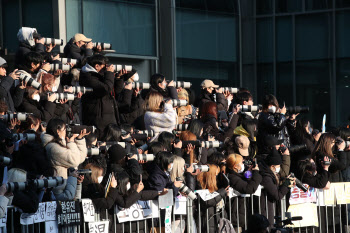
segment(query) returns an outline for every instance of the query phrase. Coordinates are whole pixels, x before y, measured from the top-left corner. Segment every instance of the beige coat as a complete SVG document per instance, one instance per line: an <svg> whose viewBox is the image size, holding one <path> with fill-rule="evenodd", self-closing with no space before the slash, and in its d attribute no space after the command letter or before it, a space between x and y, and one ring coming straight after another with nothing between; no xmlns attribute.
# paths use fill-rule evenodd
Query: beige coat
<svg viewBox="0 0 350 233"><path fill-rule="evenodd" d="M48 157L51 161L56 170L56 176L61 176L65 179L67 179L67 169L71 167L76 167L84 161L87 155L86 141L83 139L79 140L77 139L73 142L66 143L65 140L63 143L66 147L54 142L51 143L54 137L48 134L42 134L41 139L46 151Z"/></svg>

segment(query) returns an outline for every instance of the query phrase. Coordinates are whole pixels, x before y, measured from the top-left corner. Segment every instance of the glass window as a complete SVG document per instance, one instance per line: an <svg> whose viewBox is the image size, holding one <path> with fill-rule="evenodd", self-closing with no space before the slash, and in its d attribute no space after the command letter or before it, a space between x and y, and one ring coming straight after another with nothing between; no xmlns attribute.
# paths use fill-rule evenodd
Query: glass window
<svg viewBox="0 0 350 233"><path fill-rule="evenodd" d="M300 12L302 9L302 1L300 0L275 0L276 2L276 13L296 12Z"/></svg>
<svg viewBox="0 0 350 233"><path fill-rule="evenodd" d="M7 33L3 33L3 42L4 48L7 48L9 53L15 53L18 47L19 41L18 43L17 34L20 27L19 16L19 10L18 1L2 1L2 14L0 17L2 17L3 23L3 31Z"/></svg>
<svg viewBox="0 0 350 233"><path fill-rule="evenodd" d="M350 7L350 1L348 0L336 0L336 5L338 8L349 7Z"/></svg>
<svg viewBox="0 0 350 233"><path fill-rule="evenodd" d="M305 2L305 6L306 10L312 10L327 9L332 8L332 0L306 0Z"/></svg>
<svg viewBox="0 0 350 233"><path fill-rule="evenodd" d="M350 23L349 25L350 19L350 11L344 11L342 12L338 12L336 16L336 39L337 57L350 57L350 45L349 41L350 35Z"/></svg>
<svg viewBox="0 0 350 233"><path fill-rule="evenodd" d="M283 62L287 61L291 61L293 57L293 47L292 41L293 37L292 28L292 19L289 15L288 17L277 17L276 22L276 37L277 57L277 61L283 61Z"/></svg>
<svg viewBox="0 0 350 233"><path fill-rule="evenodd" d="M337 62L337 101L336 99L337 108L336 113L337 111L337 125L342 125L349 124L350 114L349 102L350 96L350 59L339 59Z"/></svg>
<svg viewBox="0 0 350 233"><path fill-rule="evenodd" d="M80 31L81 19L81 12L83 16L82 31L87 37L92 38L96 42L106 42L112 44L112 48L119 54L124 54L150 56L156 56L156 35L155 6L154 1L148 0L132 0L126 1L112 0L108 1L88 0L84 0L82 6L82 13L80 8L81 1L75 0L69 0L66 7L73 6L67 12L67 21L71 20L75 22L67 24L67 32L68 40L76 33ZM80 22L78 25L76 22Z"/></svg>
<svg viewBox="0 0 350 233"><path fill-rule="evenodd" d="M273 12L273 0L255 0L256 8L256 14L259 15L272 14Z"/></svg>
<svg viewBox="0 0 350 233"><path fill-rule="evenodd" d="M80 33L82 32L81 13L81 0L66 0L66 27L67 39L67 43L76 33Z"/></svg>
<svg viewBox="0 0 350 233"><path fill-rule="evenodd" d="M331 57L331 45L330 41L331 35L331 29L332 21L331 15L327 13L328 14L320 14L304 15L296 17L296 58L299 60L309 60L326 59Z"/></svg>
<svg viewBox="0 0 350 233"><path fill-rule="evenodd" d="M258 62L262 62L264 63L269 62L273 62L273 33L272 18L265 18L261 19L258 19L256 24L257 30L256 37L257 35L257 58Z"/></svg>
<svg viewBox="0 0 350 233"><path fill-rule="evenodd" d="M305 61L297 62L296 67L296 105L303 106L309 106L310 112L306 114L301 114L305 117L311 120L315 128L320 130L322 125L322 119L324 114L328 115L327 116L327 125L331 122L330 117L330 75L331 65L327 60L320 61Z"/></svg>
<svg viewBox="0 0 350 233"><path fill-rule="evenodd" d="M292 64L293 63L290 62L286 63L278 63L277 65L276 90L276 96L280 104L286 103L286 106L293 106L293 69Z"/></svg>
<svg viewBox="0 0 350 233"><path fill-rule="evenodd" d="M237 12L237 1L225 0L221 0L219 4L217 0L176 0L176 7L181 8L193 9L205 11L218 12L224 12L228 13Z"/></svg>
<svg viewBox="0 0 350 233"><path fill-rule="evenodd" d="M260 105L263 101L264 96L268 94L274 94L274 90L273 71L273 65L271 64L259 64L257 67L257 93L257 100Z"/></svg>

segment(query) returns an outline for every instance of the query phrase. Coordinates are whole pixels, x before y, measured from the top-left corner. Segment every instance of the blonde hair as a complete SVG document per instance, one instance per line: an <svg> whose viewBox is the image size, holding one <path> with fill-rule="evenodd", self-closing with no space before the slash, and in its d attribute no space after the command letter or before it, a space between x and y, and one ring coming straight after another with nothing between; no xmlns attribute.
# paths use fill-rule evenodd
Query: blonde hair
<svg viewBox="0 0 350 233"><path fill-rule="evenodd" d="M236 171L234 172L238 172L238 170L239 169L235 168L235 165L239 164L243 161L243 157L241 155L237 154L231 154L227 157L226 162L226 167L230 169Z"/></svg>
<svg viewBox="0 0 350 233"><path fill-rule="evenodd" d="M163 96L158 92L150 92L148 95L144 104L144 109L145 111L158 112L163 112L163 110L160 106L163 100Z"/></svg>
<svg viewBox="0 0 350 233"><path fill-rule="evenodd" d="M98 177L103 174L104 169L95 165L91 163L87 164L84 168L85 169L91 169L91 178L93 182L94 183L98 183Z"/></svg>
<svg viewBox="0 0 350 233"><path fill-rule="evenodd" d="M180 135L180 137L179 137L181 141L193 141L197 140L197 139L196 135L189 131L183 131ZM196 156L194 152L194 151L193 149L190 153L190 165L195 162L198 162Z"/></svg>
<svg viewBox="0 0 350 233"><path fill-rule="evenodd" d="M7 175L8 177L8 182L26 182L27 178L27 172L25 170L17 168L13 168L9 170Z"/></svg>
<svg viewBox="0 0 350 233"><path fill-rule="evenodd" d="M188 104L189 102L189 95L186 89L181 89L178 93L178 98L180 99L187 100Z"/></svg>
<svg viewBox="0 0 350 233"><path fill-rule="evenodd" d="M183 180L184 180L183 174L184 172L185 160L182 158L178 156L175 156L173 163L173 168L170 175L171 181L176 181L176 178L179 177Z"/></svg>
<svg viewBox="0 0 350 233"><path fill-rule="evenodd" d="M208 189L210 193L211 193L218 190L217 183L217 174L215 174L219 172L219 167L215 165L208 165L209 167L209 171L207 172L203 172L199 174L198 173L197 179L200 183L202 189Z"/></svg>
<svg viewBox="0 0 350 233"><path fill-rule="evenodd" d="M179 107L175 110L177 111L178 119L178 124L182 124L183 122L184 117L188 115L192 114L192 106L187 104L189 105ZM178 98L182 100L186 100L189 104L189 97L188 92L184 89L180 89L182 90L178 92Z"/></svg>

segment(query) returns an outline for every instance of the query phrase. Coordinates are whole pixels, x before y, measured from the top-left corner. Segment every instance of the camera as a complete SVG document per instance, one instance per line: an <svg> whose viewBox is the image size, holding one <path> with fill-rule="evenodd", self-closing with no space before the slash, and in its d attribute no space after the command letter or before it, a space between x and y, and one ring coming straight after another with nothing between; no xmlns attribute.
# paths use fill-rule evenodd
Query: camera
<svg viewBox="0 0 350 233"><path fill-rule="evenodd" d="M144 89L150 89L150 83L135 82L132 83L132 88L135 89L135 88Z"/></svg>
<svg viewBox="0 0 350 233"><path fill-rule="evenodd" d="M75 93L82 92L84 94L88 92L93 92L93 88L86 87L82 86L67 86L67 85L63 87L66 89L70 89L68 88L72 87L73 91L72 89L72 93L77 94Z"/></svg>
<svg viewBox="0 0 350 233"><path fill-rule="evenodd" d="M294 173L291 173L290 176L291 178L295 178L296 179L295 182L296 180L296 185L297 187L305 192L309 191L308 190L308 187L307 189L299 179L295 177Z"/></svg>
<svg viewBox="0 0 350 233"><path fill-rule="evenodd" d="M108 43L96 42L94 42L92 43L94 48L95 48L100 45L102 49L103 50L107 50L112 48L112 44Z"/></svg>
<svg viewBox="0 0 350 233"><path fill-rule="evenodd" d="M174 87L177 88L181 88L179 87L183 88L187 88L187 89L191 88L192 84L191 82L177 81L172 82L174 83ZM172 81L166 81L169 83Z"/></svg>
<svg viewBox="0 0 350 233"><path fill-rule="evenodd" d="M62 64L50 64L50 71L54 71L52 72L59 70L66 71L70 71L71 67L70 65Z"/></svg>
<svg viewBox="0 0 350 233"><path fill-rule="evenodd" d="M43 39L45 39L44 44L48 45L51 44L62 46L63 44L63 39L46 38L45 38Z"/></svg>
<svg viewBox="0 0 350 233"><path fill-rule="evenodd" d="M32 133L16 133L12 134L12 139L13 141L24 140L31 141L35 141L36 137L36 134Z"/></svg>
<svg viewBox="0 0 350 233"><path fill-rule="evenodd" d="M305 106L297 106L293 107L286 107L287 112L289 112L291 114L304 113L308 113L309 111L309 107Z"/></svg>
<svg viewBox="0 0 350 233"><path fill-rule="evenodd" d="M48 92L49 95L52 96L50 95L55 95L56 99L56 101L57 103L62 100L66 100L67 99L69 101L71 101L75 99L75 95L70 93L60 93L52 92Z"/></svg>
<svg viewBox="0 0 350 233"><path fill-rule="evenodd" d="M175 130L178 131L186 131L189 125L190 124L178 124L175 126Z"/></svg>
<svg viewBox="0 0 350 233"><path fill-rule="evenodd" d="M11 158L4 156L0 156L0 163L2 166L6 166L10 164L12 160L11 159Z"/></svg>
<svg viewBox="0 0 350 233"><path fill-rule="evenodd" d="M226 92L227 91L233 94L238 93L239 89L240 88L226 87L222 87L223 91Z"/></svg>
<svg viewBox="0 0 350 233"><path fill-rule="evenodd" d="M9 113L5 113L5 115L0 115L0 119L6 121L4 122L9 122L14 119L17 119L19 121L26 121L29 114L30 113L19 113L21 112L16 113L12 113L8 112Z"/></svg>
<svg viewBox="0 0 350 233"><path fill-rule="evenodd" d="M134 133L135 134L145 134L149 137L153 137L154 135L154 131L152 130L136 130L135 128Z"/></svg>
<svg viewBox="0 0 350 233"><path fill-rule="evenodd" d="M92 173L91 169L80 169L76 171L78 172L77 173L80 175L91 174ZM75 168L74 167L70 167L69 170L69 172L74 172L75 170Z"/></svg>
<svg viewBox="0 0 350 233"><path fill-rule="evenodd" d="M130 65L126 65L114 64L115 68L115 71L118 72L122 70L123 69L125 69L127 72L131 72L132 70L132 66Z"/></svg>
<svg viewBox="0 0 350 233"><path fill-rule="evenodd" d="M153 154L137 154L136 157L137 155L137 159L138 161L142 161L142 160L147 162L150 161L154 161L155 157L155 155ZM133 153L129 153L126 155L130 158L134 155Z"/></svg>
<svg viewBox="0 0 350 233"><path fill-rule="evenodd" d="M217 148L223 146L223 142L217 141L205 141L196 140L192 141L183 141L182 144L182 148L187 148L188 143L189 144L193 144L192 145L197 147L212 148Z"/></svg>
<svg viewBox="0 0 350 233"><path fill-rule="evenodd" d="M257 112L262 109L262 105L242 105L241 110L241 112Z"/></svg>
<svg viewBox="0 0 350 233"><path fill-rule="evenodd" d="M27 86L33 87L34 88L38 90L41 88L41 84L33 79L31 76L25 74L20 72L17 72L15 73L19 75L19 78L20 80L25 82Z"/></svg>
<svg viewBox="0 0 350 233"><path fill-rule="evenodd" d="M289 149L290 153L294 153L307 149L307 145L305 144L301 144L303 145L296 145L289 147Z"/></svg>
<svg viewBox="0 0 350 233"><path fill-rule="evenodd" d="M187 100L184 100L172 99L172 103L173 107L176 107L187 106L188 102L187 104ZM166 100L165 102L167 102Z"/></svg>
<svg viewBox="0 0 350 233"><path fill-rule="evenodd" d="M195 193L187 186L183 183L182 183L179 189L179 192L181 192L187 195L187 197L189 197L192 201L196 199L197 197ZM179 177L178 178L177 176L176 181L184 181Z"/></svg>
<svg viewBox="0 0 350 233"><path fill-rule="evenodd" d="M275 216L275 221L276 219L274 226L276 228L271 229L271 233L292 233L294 232L293 228L286 227L286 225L291 225L293 224L292 221L299 221L303 219L301 216L291 217L286 218L288 219L282 220L280 216Z"/></svg>
<svg viewBox="0 0 350 233"><path fill-rule="evenodd" d="M76 65L77 63L77 59L69 58L60 58L60 60L62 64L66 64L70 63Z"/></svg>
<svg viewBox="0 0 350 233"><path fill-rule="evenodd" d="M95 155L99 155L101 153L106 153L110 147L116 144L118 144L124 148L126 147L126 142L118 142L112 141L114 142L106 142L106 145L104 146L96 147L92 148L88 148L87 151L87 155L90 156ZM105 142L103 142L98 142L98 144L101 144Z"/></svg>
<svg viewBox="0 0 350 233"><path fill-rule="evenodd" d="M149 136L147 134L143 134L137 133L135 134L131 134L131 137L136 140L139 141L146 141Z"/></svg>
<svg viewBox="0 0 350 233"><path fill-rule="evenodd" d="M67 136L70 137L74 134L80 134L81 131L85 129L86 129L86 132L94 133L96 129L96 127L94 126L90 126L74 124L67 124L66 127Z"/></svg>
<svg viewBox="0 0 350 233"><path fill-rule="evenodd" d="M34 187L38 189L45 188L51 188L56 187L63 184L65 182L64 181L63 177L49 177L46 179L38 179L25 182L10 182L6 184L6 187L8 192L19 191L23 191L27 189L29 187L33 185Z"/></svg>
<svg viewBox="0 0 350 233"><path fill-rule="evenodd" d="M201 165L193 164L193 168L195 172L198 168L200 171L201 172L208 172L210 168L208 165Z"/></svg>

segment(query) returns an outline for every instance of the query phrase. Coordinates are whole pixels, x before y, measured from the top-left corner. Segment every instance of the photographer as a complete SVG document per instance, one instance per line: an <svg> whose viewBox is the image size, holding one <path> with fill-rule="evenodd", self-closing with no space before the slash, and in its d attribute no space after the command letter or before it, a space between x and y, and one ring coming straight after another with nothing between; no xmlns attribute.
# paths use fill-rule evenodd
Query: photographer
<svg viewBox="0 0 350 233"><path fill-rule="evenodd" d="M276 97L270 94L265 96L263 103L262 111L259 116L258 123L258 137L257 137L259 153L266 153L267 149L264 143L264 138L269 135L273 136L279 139L283 140L283 144L287 147L290 147L290 139L288 130L292 130L294 128L295 118L295 114L291 115L288 120L285 115L286 113L286 106L280 109Z"/></svg>
<svg viewBox="0 0 350 233"><path fill-rule="evenodd" d="M93 92L86 93L82 97L82 122L86 125L94 125L98 130L100 138L103 131L106 126L111 123L120 124L118 107L117 103L112 94L114 82L114 66L112 65L108 66L108 58L102 55L97 54L89 58L87 63L82 69L79 84L82 86L93 88Z"/></svg>
<svg viewBox="0 0 350 233"><path fill-rule="evenodd" d="M324 160L320 161L323 169L317 169L315 162L311 159L300 160L298 163L299 172L297 177L299 178L302 183L307 184L311 187L317 188L320 189L329 189L330 187L329 176L329 172L328 172L330 160L327 156L324 156Z"/></svg>
<svg viewBox="0 0 350 233"><path fill-rule="evenodd" d="M173 82L174 81L171 81L168 83L164 75L160 74L156 73L158 74L153 74L151 77L150 83L151 87L149 90L143 90L142 94L145 98L146 97L152 92L157 92L163 96L163 98L178 99L178 94Z"/></svg>
<svg viewBox="0 0 350 233"><path fill-rule="evenodd" d="M20 43L19 42L19 47L16 53L15 60L16 67L17 66L23 65L25 61L24 58L25 55L30 52L45 53L44 38L39 38L39 33L38 35L36 28L23 27L17 32L17 37Z"/></svg>
<svg viewBox="0 0 350 233"><path fill-rule="evenodd" d="M175 135L171 133L165 131L161 133L160 133L158 138L158 142L162 143L162 144L166 151L173 153L173 154L178 156L183 157L183 154L181 149L182 147L182 142L181 140L177 140Z"/></svg>
<svg viewBox="0 0 350 233"><path fill-rule="evenodd" d="M64 49L64 53L65 57L70 58L77 59L77 67L81 67L85 60L93 55L93 48L92 39L88 38L82 34L76 33L69 41L65 46ZM101 46L98 46L97 50L101 51Z"/></svg>
<svg viewBox="0 0 350 233"><path fill-rule="evenodd" d="M84 136L90 134L84 130L78 135L74 135L70 138L67 137L66 132L66 125L62 120L58 119L53 119L48 122L47 129L46 133L41 136L42 143L45 148L48 157L53 164L56 170L56 176L61 176L67 180L67 169L71 167L77 167L80 163L84 162L87 155L87 150L85 141Z"/></svg>
<svg viewBox="0 0 350 233"><path fill-rule="evenodd" d="M208 149L206 148L202 148L202 147L197 148L193 145L188 143L187 148L184 149L183 157L185 160L187 164L197 163L200 164L207 164ZM196 135L192 133L189 131L183 131L180 135L180 140L183 141L196 141L197 139ZM211 148L208 150L212 150L211 154L212 153L214 153L215 149L216 148Z"/></svg>
<svg viewBox="0 0 350 233"><path fill-rule="evenodd" d="M6 103L10 112L16 112L16 108L21 104L25 90L25 86L23 85L19 85L15 88L13 89L12 87L15 80L18 80L18 76L20 76L15 72L18 70L15 70L7 76L6 74L7 72L6 70L8 66L6 60L1 57L0 58L0 99L3 99Z"/></svg>
<svg viewBox="0 0 350 233"><path fill-rule="evenodd" d="M277 212L276 215L279 216L279 210L281 209L278 202L290 191L290 187L294 186L295 178L292 178L289 176L283 180L280 176L279 172L280 173L282 161L281 157L279 153L273 153L266 157L265 161L263 160L260 161L259 164L260 173L262 177L261 185L265 188L262 191L260 198L261 208L261 213L267 217L270 223L270 226L273 226L275 213L274 212L274 205L277 204L276 208Z"/></svg>
<svg viewBox="0 0 350 233"><path fill-rule="evenodd" d="M220 131L218 127L218 123L217 121L218 117L217 114L218 108L216 103L214 102L206 102L202 107L201 117L200 119L203 123L204 124L203 131L203 138L209 140L210 135L216 137L214 138L220 141L224 141L224 136Z"/></svg>
<svg viewBox="0 0 350 233"><path fill-rule="evenodd" d="M204 104L208 103L209 102L213 102L217 104L218 111L222 110L227 111L228 109L228 102L226 98L229 96L229 93L223 93L223 89L218 87L220 86L219 85L215 85L212 80L204 80L201 84L201 93L198 99L199 116L202 116L202 113ZM215 102L214 95L215 93L216 95L216 100Z"/></svg>
<svg viewBox="0 0 350 233"><path fill-rule="evenodd" d="M234 135L238 135L247 137L249 141L249 155L250 157L254 157L256 154L258 149L257 146L256 135L257 137L257 124L255 120L250 120L246 119L244 120L243 120L241 125L234 129ZM227 134L224 135L227 136Z"/></svg>
<svg viewBox="0 0 350 233"><path fill-rule="evenodd" d="M251 169L252 175L249 179L245 177L244 172L246 169L243 163L243 159L241 155L237 154L230 154L226 160L226 170L227 176L230 182L230 186L235 190L242 194L254 194L262 180L262 178L259 172L259 168L257 164L253 167L248 167L247 171ZM244 229L245 209L246 208L244 198L239 196L239 197L233 199L231 203L231 213L233 217L232 222L234 226L238 226L238 219L239 219L239 225ZM237 219L237 213L240 215ZM237 205L239 209L237 211Z"/></svg>
<svg viewBox="0 0 350 233"><path fill-rule="evenodd" d="M30 52L26 54L25 53L23 64L21 64L18 68L20 69L15 73L21 73L28 76L34 78L32 79L36 80L42 72L47 73L50 71L50 64L45 62L43 56L40 54L36 52ZM15 87L19 84L15 82Z"/></svg>
<svg viewBox="0 0 350 233"><path fill-rule="evenodd" d="M175 128L176 122L176 113L171 103L171 99L164 102L163 96L158 92L150 92L145 101L144 108L146 112L144 118L146 130L153 130L155 135L151 140L152 141L156 139L160 133L164 131L171 132Z"/></svg>

